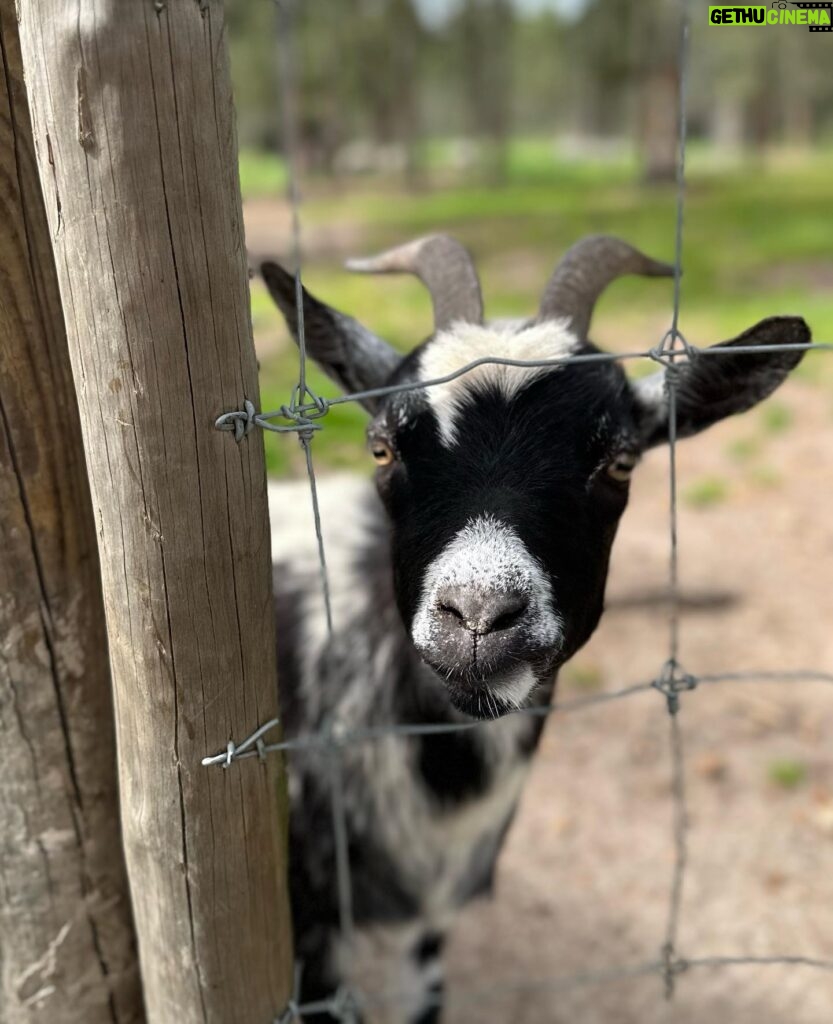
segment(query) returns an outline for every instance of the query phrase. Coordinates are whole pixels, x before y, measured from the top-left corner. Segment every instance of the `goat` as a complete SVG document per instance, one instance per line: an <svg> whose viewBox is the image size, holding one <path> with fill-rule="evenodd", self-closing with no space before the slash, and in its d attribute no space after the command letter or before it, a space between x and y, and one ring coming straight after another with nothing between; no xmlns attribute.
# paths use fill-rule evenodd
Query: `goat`
<svg viewBox="0 0 833 1024"><path fill-rule="evenodd" d="M336 479L320 488L335 633L328 639L311 522L291 523L288 510L309 507L291 485L273 485L273 553L283 714L288 736L315 731L335 723L348 728L495 719L533 702L550 702L559 668L589 639L601 616L611 546L628 498L628 481L643 452L667 438L669 410L665 370L632 382L614 360L590 360L539 368L484 364L445 384L363 399L369 413L368 444L377 465L375 487L359 479ZM468 731L384 739L344 747L342 767L356 934L349 949L340 938L328 772L319 752L292 753L290 877L298 956L304 963L303 998L316 1000L344 983L396 990L396 1020L424 1024L439 1020L442 942L456 909L491 888L497 856L511 822L544 719L510 714L500 722ZM414 272L427 286L434 302L435 330L405 358L354 319L302 293L307 351L348 393L443 377L484 356L536 360L599 352L586 337L594 304L606 285L624 273L669 277L674 271L614 237L585 238L567 253L547 285L537 315L528 320L485 324L478 277L466 249L447 236L431 236L351 266L365 272ZM675 367L677 437L687 437L768 397L802 358L800 349L697 355ZM768 318L720 347L803 345L811 335L800 317ZM295 336L298 329L294 278L274 262L265 262L260 273Z"/></svg>

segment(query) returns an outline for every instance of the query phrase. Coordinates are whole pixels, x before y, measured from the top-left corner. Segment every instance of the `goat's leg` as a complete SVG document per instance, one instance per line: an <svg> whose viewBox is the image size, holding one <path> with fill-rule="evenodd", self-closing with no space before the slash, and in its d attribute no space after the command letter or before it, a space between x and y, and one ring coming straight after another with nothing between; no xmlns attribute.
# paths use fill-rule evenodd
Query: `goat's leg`
<svg viewBox="0 0 833 1024"><path fill-rule="evenodd" d="M444 980L442 958L442 951L444 943L444 937L439 931L426 931L412 950L413 964L419 980L422 1004L411 1018L408 1024L439 1024L442 1016L442 1000L444 989Z"/></svg>
<svg viewBox="0 0 833 1024"><path fill-rule="evenodd" d="M340 987L347 980L341 976L335 961L334 949L336 934L328 928L320 927L306 932L296 940L296 952L302 965L299 1003L304 1007L314 1004L325 1004L336 998ZM304 1011L303 1018L305 1024L331 1024L335 1018L328 1007L318 1011ZM354 1011L350 1024L363 1024L363 1018Z"/></svg>

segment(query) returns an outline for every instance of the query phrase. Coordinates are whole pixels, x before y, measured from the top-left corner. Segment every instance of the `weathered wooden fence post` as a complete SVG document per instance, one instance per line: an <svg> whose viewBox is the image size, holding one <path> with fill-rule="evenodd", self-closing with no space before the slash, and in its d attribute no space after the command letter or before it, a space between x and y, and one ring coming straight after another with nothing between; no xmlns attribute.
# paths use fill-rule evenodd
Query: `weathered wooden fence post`
<svg viewBox="0 0 833 1024"><path fill-rule="evenodd" d="M39 185L22 72L14 0L0 0L0 1019L6 1024L136 1024L144 1018L119 822L113 713L95 535L80 431L50 237Z"/></svg>
<svg viewBox="0 0 833 1024"><path fill-rule="evenodd" d="M217 415L258 397L223 9L219 0L19 0L24 67L29 87L39 167L58 269L97 527L115 700L124 837L148 1016L156 1024L270 1024L289 996L291 973L290 927L285 888L285 806L279 757L237 762L227 770L201 767L201 757L242 739L278 712L263 442L257 431L240 444L212 428Z"/></svg>

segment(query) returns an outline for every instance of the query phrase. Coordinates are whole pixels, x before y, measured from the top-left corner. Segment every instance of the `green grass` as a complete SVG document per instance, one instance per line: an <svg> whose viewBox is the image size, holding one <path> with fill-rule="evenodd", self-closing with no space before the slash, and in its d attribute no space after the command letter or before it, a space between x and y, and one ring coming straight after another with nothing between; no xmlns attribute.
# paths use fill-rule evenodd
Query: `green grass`
<svg viewBox="0 0 833 1024"><path fill-rule="evenodd" d="M753 467L749 472L748 478L753 485L758 488L764 490L775 490L781 487L783 483L783 476L775 467L767 465Z"/></svg>
<svg viewBox="0 0 833 1024"><path fill-rule="evenodd" d="M741 464L746 464L754 460L760 453L762 448L762 444L760 439L756 437L742 437L731 441L727 446L726 450L727 454L732 461Z"/></svg>
<svg viewBox="0 0 833 1024"><path fill-rule="evenodd" d="M793 376L805 383L824 386L833 392L833 359L830 352L818 351L807 353L802 361L793 372ZM825 341L825 336L816 333L816 341Z"/></svg>
<svg viewBox="0 0 833 1024"><path fill-rule="evenodd" d="M793 414L791 409L776 399L772 399L763 406L760 413L761 421L766 432L770 434L780 434L789 429L793 422Z"/></svg>
<svg viewBox="0 0 833 1024"><path fill-rule="evenodd" d="M672 259L675 216L674 186L644 186L636 179L633 159L626 154L611 161L566 159L548 140L518 139L510 150L508 182L490 187L477 176L448 172L448 142L427 143L423 165L442 172L443 186L407 191L399 180L362 177L333 185L317 180L305 180L304 227L312 234L351 238L350 248L368 253L427 231L450 230L472 249L479 263L488 316L529 314L536 308L544 283L563 250L585 233L604 232L621 235L658 258ZM833 149L800 159L774 156L761 165L721 166L706 148L692 146L684 234L681 328L692 344L709 345L734 336L762 318L779 313L800 313L809 321L817 341L833 341L833 263L830 258L829 224L822 211L833 207ZM340 268L345 251L329 252L318 248L305 262L305 282L314 293L361 320L405 352L430 331L430 304L420 284L412 279L352 277ZM655 345L669 324L672 295L671 281L624 279L613 284L598 304L591 335L603 347L621 351L641 350ZM281 340L277 351L262 358L263 389L278 405L286 401L297 371L297 352L286 344L283 327L262 287L253 287L253 317L257 336ZM322 465L365 465L362 436L363 412L332 411L313 446ZM285 180L284 165L275 157L244 153L241 158L241 179L246 198L273 196L280 202ZM812 353L795 372L798 380L833 391L833 355ZM763 434L774 435L791 427L791 411L776 398L758 412ZM292 472L299 464L294 452L270 456L270 468ZM726 488L705 486L703 505L724 499ZM335 394L335 385L315 379L325 395ZM654 364L634 365L636 372L651 372ZM292 447L292 437L276 440Z"/></svg>
<svg viewBox="0 0 833 1024"><path fill-rule="evenodd" d="M287 180L285 163L278 155L252 150L244 150L240 153L239 162L240 181L242 194L247 199L264 196L274 196L279 194L285 189Z"/></svg>
<svg viewBox="0 0 833 1024"><path fill-rule="evenodd" d="M728 481L720 477L710 476L701 479L687 486L682 492L682 498L685 503L694 508L706 508L715 506L722 503L728 498L730 490Z"/></svg>
<svg viewBox="0 0 833 1024"><path fill-rule="evenodd" d="M768 776L771 783L785 790L796 790L806 779L808 774L806 765L800 761L789 759L781 759L772 762L768 767Z"/></svg>
<svg viewBox="0 0 833 1024"><path fill-rule="evenodd" d="M604 685L604 672L600 665L593 662L579 660L568 663L563 670L565 683L570 687L589 693L600 691Z"/></svg>

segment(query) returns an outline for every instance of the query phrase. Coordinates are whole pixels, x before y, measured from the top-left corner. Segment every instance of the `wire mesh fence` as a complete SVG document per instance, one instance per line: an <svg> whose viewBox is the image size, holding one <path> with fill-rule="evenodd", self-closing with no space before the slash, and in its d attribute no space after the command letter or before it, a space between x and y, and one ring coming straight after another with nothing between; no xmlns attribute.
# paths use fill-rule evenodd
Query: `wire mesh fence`
<svg viewBox="0 0 833 1024"><path fill-rule="evenodd" d="M333 626L325 549L312 451L313 438L331 407L449 383L484 364L536 368L608 361L650 359L667 368L666 385L669 414L669 480L668 657L655 678L613 691L523 708L511 713L535 718L569 714L654 690L664 698L668 718L674 857L664 931L654 960L506 985L454 989L454 1002L487 1003L500 994L529 998L656 975L668 1000L673 997L678 977L705 969L777 965L805 967L833 973L833 960L794 955L686 957L679 949L678 939L683 891L688 863L688 818L684 742L680 714L685 693L702 686L764 682L814 682L833 686L833 674L807 668L692 675L679 662L680 617L677 512L677 376L673 369L693 358L795 350L833 351L833 344L815 343L700 349L688 342L680 330L682 257L685 205L686 101L690 23L690 0L679 0L678 106L678 142L673 299L669 329L656 346L626 353L589 353L537 360L482 357L440 378L381 387L325 398L314 393L307 382L302 279L300 201L297 159L296 69L293 0L276 0L283 126L286 148L299 344L299 379L286 406L261 413L247 400L243 408L220 416L215 427L232 432L239 443L254 427L280 433L296 433L304 450L328 631L332 637ZM275 718L259 727L239 745L229 742L225 751L203 758L203 765L230 768L235 761L282 752L319 750L328 760L340 934L349 943L354 931L352 892L341 753L349 746L376 742L392 736L404 738L491 728L495 723L485 721L403 724L342 730L334 722L319 731L271 743L265 737L280 724ZM300 964L296 979L296 994L274 1023L283 1024L322 1014L349 1024L365 1009L398 1003L403 997L398 991L376 992L343 987L321 1001L300 1003ZM433 998L436 1006L444 1000L441 993Z"/></svg>

